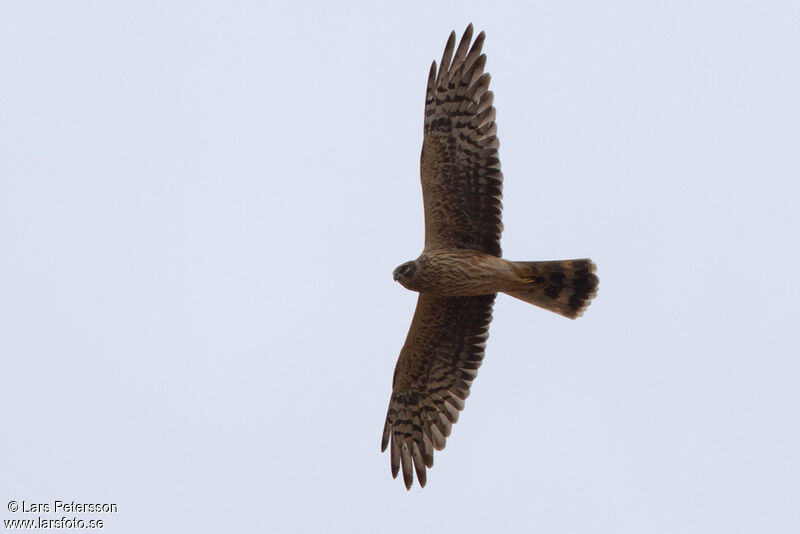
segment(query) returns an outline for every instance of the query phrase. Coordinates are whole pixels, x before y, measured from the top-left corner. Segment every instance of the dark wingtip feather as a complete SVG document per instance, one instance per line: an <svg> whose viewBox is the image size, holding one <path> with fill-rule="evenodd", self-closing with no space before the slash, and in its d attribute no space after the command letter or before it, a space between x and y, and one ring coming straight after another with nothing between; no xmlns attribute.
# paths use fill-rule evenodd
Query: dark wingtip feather
<svg viewBox="0 0 800 534"><path fill-rule="evenodd" d="M451 32L445 46L440 64L440 69L437 77L437 81L442 80L445 74L449 71L452 60L456 37L455 32L451 31Z"/></svg>
<svg viewBox="0 0 800 534"><path fill-rule="evenodd" d="M390 440L391 428L390 422L387 417L384 428L381 441L381 452L385 452Z"/></svg>

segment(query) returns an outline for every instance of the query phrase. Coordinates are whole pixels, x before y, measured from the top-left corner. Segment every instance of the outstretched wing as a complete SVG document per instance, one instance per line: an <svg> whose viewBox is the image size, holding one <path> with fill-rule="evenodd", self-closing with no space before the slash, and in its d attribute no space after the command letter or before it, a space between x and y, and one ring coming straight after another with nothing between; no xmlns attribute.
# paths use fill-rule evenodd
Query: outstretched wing
<svg viewBox="0 0 800 534"><path fill-rule="evenodd" d="M446 45L438 73L435 60L431 68L427 85L423 145L421 159L421 175L425 212L425 248L465 248L477 250L497 256L501 256L500 239L503 227L501 220L502 175L498 155L499 142L496 135L495 112L493 105L493 93L488 90L491 75L484 73L486 57L481 51L485 36L482 31L469 49L474 27L469 24L454 54L455 33L451 33Z"/></svg>
<svg viewBox="0 0 800 534"><path fill-rule="evenodd" d="M381 444L383 452L391 442L391 474L396 478L401 466L406 487L410 489L416 472L420 485L424 487L426 482L426 467L433 466L433 449L442 450L467 396L483 358L495 295L464 297L442 297L429 294L420 294L409 332L395 368L393 387Z"/></svg>

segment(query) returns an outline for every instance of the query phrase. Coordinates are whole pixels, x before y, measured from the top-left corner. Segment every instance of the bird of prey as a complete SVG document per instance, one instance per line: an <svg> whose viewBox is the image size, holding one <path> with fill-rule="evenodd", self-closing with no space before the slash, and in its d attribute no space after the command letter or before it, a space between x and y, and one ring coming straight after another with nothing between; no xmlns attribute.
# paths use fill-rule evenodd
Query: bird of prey
<svg viewBox="0 0 800 534"><path fill-rule="evenodd" d="M484 72L486 57L481 51L485 36L482 31L472 43L473 28L470 23L456 48L454 31L449 35L438 71L434 60L427 81L421 168L425 221L425 242L421 256L394 269L394 280L419 294L412 323L395 368L391 398L382 437L381 451L389 446L392 477L396 478L401 468L406 489L411 489L415 472L420 485L426 486L426 467L433 467L433 449L442 450L469 392L483 358L495 297L499 291L571 319L579 317L597 293L598 281L591 259L515 262L501 258L500 238L503 226L501 220L502 176L498 154L493 94L489 89L490 75Z"/></svg>

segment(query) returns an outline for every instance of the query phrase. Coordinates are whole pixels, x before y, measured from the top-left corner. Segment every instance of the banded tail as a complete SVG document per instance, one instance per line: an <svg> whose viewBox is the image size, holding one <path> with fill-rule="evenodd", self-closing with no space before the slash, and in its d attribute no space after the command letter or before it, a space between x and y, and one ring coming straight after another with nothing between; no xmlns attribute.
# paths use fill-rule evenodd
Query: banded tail
<svg viewBox="0 0 800 534"><path fill-rule="evenodd" d="M518 270L525 284L522 288L505 292L514 297L571 319L579 318L597 294L599 279L595 274L596 266L590 259L580 259L576 260L527 262L512 262Z"/></svg>

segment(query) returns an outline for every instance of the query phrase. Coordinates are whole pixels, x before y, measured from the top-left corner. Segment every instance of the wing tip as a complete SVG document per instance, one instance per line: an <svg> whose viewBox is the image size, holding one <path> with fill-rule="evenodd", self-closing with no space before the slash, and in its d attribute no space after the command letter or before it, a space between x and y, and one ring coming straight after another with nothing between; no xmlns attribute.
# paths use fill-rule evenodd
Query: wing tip
<svg viewBox="0 0 800 534"><path fill-rule="evenodd" d="M474 30L474 26L472 22L469 22L465 30L463 35L465 36L469 34L471 36Z"/></svg>

